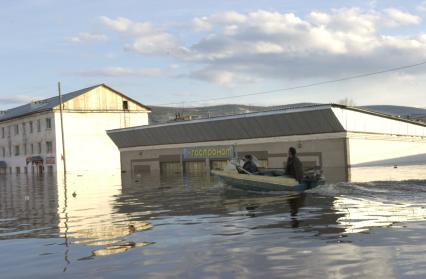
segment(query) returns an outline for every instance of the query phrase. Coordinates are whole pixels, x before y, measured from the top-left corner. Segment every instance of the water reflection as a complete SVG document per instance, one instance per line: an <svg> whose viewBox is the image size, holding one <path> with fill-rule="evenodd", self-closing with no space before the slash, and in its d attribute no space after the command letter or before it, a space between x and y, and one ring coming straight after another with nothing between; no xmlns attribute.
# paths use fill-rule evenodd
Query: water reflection
<svg viewBox="0 0 426 279"><path fill-rule="evenodd" d="M416 204L418 205L393 203L362 198L339 197L335 200L333 205L335 209L343 214L345 214L336 221L344 228L346 233L356 233L369 231L371 228L378 227L385 227L410 221L422 221L426 219L426 204Z"/></svg>
<svg viewBox="0 0 426 279"><path fill-rule="evenodd" d="M350 169L351 177L351 182L360 182L383 181L393 181L416 180L426 180L426 164L421 165L392 165L382 166L360 167L354 167Z"/></svg>
<svg viewBox="0 0 426 279"><path fill-rule="evenodd" d="M0 239L19 238L23 238L30 237L34 235L38 237L50 237L58 234L59 230L57 225L60 219L58 209L57 189L54 177L47 177L44 179L38 177L16 176L0 176Z"/></svg>
<svg viewBox="0 0 426 279"><path fill-rule="evenodd" d="M253 193L234 189L222 184L213 177L205 175L183 177L154 175L135 177L117 173L81 173L68 176L66 181L60 177L2 176L0 182L0 257L13 246L13 257L8 257L0 267L0 273L7 272L17 277L29 277L27 273L40 274L39 278L57 277L63 272L71 277L101 277L105 278L124 277L195 277L280 277L284 272L290 276L311 277L325 277L331 269L337 277L347 274L365 276L356 270L380 272L378 265L390 268L396 264L401 266L399 276L412 269L396 258L394 246L408 251L406 243L426 241L422 233L426 226L421 221L415 229L403 228L408 224L425 220L426 181L386 182L328 185L303 193ZM416 262L416 266L423 267L426 261L418 261L416 253L425 249L423 244L406 254L409 263ZM368 259L374 264L366 265L364 259ZM380 238L373 235L380 229Z"/></svg>

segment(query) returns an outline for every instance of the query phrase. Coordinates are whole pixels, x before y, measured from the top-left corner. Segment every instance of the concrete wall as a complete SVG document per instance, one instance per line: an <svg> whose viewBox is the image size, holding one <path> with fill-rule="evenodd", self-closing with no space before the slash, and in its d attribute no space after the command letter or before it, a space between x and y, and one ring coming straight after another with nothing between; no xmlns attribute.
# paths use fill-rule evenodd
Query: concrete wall
<svg viewBox="0 0 426 279"><path fill-rule="evenodd" d="M119 150L106 134L106 130L125 127L125 125L138 126L148 124L148 113L144 111L127 113L123 112L76 112L64 111L64 121L65 141L67 160L67 171L79 171L107 169L120 169ZM25 167L28 173L32 173L32 164L26 164L27 157L40 155L44 160L44 172L51 171L63 171L62 156L62 147L60 123L60 113L56 111L36 114L0 123L0 161L5 161L7 165L6 173L16 173L18 166L21 174L26 172ZM46 142L52 142L52 152L47 152ZM51 129L46 128L46 118L51 118ZM15 156L15 145L20 145L20 154ZM19 134L15 136L14 125L19 126ZM30 133L29 124L32 120L34 132ZM2 139L1 128L5 127L5 137ZM37 124L40 119L41 129L38 133ZM26 129L25 134L21 123L26 123ZM7 155L3 157L2 150L3 146ZM41 152L37 152L39 142L41 146ZM28 147L25 153L24 144ZM33 152L31 152L31 144L33 144ZM10 126L10 137L8 132Z"/></svg>
<svg viewBox="0 0 426 279"><path fill-rule="evenodd" d="M21 173L25 173L27 167L28 174L32 172L32 164L26 164L26 157L41 155L43 158L55 156L55 127L54 114L51 112L37 113L24 118L19 118L6 121L0 123L0 161L4 161L8 164L7 173L16 173L18 166ZM52 152L47 152L46 142L52 142ZM47 128L46 121L47 118L51 119L51 128ZM15 156L15 146L19 146L19 155ZM15 129L16 124L18 126L19 132L16 136ZM32 133L30 130L30 122L32 122L33 128ZM4 139L2 136L2 127L5 131ZM37 146L41 143L41 151L40 153ZM3 157L2 148L5 148L5 156ZM40 121L40 131L38 131L38 121ZM23 123L25 123L25 130L23 127ZM31 151L31 144L33 147L33 151Z"/></svg>
<svg viewBox="0 0 426 279"><path fill-rule="evenodd" d="M72 99L63 104L64 131L66 155L67 170L71 172L93 170L120 170L119 153L117 148L106 134L106 130L133 126L148 125L148 110L143 106L114 90L102 85L86 93ZM0 122L0 161L5 161L8 167L6 173L16 173L19 167L19 173L31 172L31 164L26 164L26 157L38 155L43 158L44 172L51 171L63 171L61 126L60 117L60 109L58 105L49 112L37 113L6 121ZM47 142L52 142L52 152L47 152ZM46 118L51 119L51 128L46 128ZM15 146L20 146L19 155L15 155ZM41 128L39 132L37 128L37 120L40 120ZM1 128L5 128L5 137L1 137ZM15 125L19 126L19 134L15 134ZM29 124L33 122L33 131L31 134ZM123 102L127 102L127 108L123 108ZM1 148L5 148L5 157ZM24 132L23 123L27 126ZM39 153L39 142L42 146ZM33 152L31 152L31 144L33 144ZM3 169L0 173L4 173Z"/></svg>
<svg viewBox="0 0 426 279"><path fill-rule="evenodd" d="M67 171L72 172L78 172L92 170L120 170L120 155L117 147L106 134L106 130L123 127L123 117L126 117L123 112L64 112L63 115ZM62 146L60 124L60 113L55 113L56 133L57 142L56 151L56 156L58 159L58 171L62 172L63 168L62 161L60 161L62 154ZM145 112L134 113L128 118L128 123L133 126L148 125L148 114Z"/></svg>
<svg viewBox="0 0 426 279"><path fill-rule="evenodd" d="M389 180L424 179L425 175L420 171L415 170L420 166L426 166L426 138L420 137L415 137L365 134L355 133L348 133L348 156L349 160L351 181L362 182L368 181Z"/></svg>
<svg viewBox="0 0 426 279"><path fill-rule="evenodd" d="M268 167L275 168L283 168L286 161L288 148L292 146L296 147L298 153L301 160L306 164L315 164L322 167L324 174L329 182L343 181L347 180L345 139L341 137L331 137L327 139L309 139L306 137L298 137L303 140L295 140L295 137L286 137L263 139L246 140L227 142L202 143L182 145L178 147L168 146L154 146L147 149L147 147L133 148L121 151L121 169L127 173L131 173L135 178L135 165L145 166L152 172L160 173L160 163L170 161L179 161L184 147L205 146L210 144L211 146L220 145L234 145L239 156L243 154L250 153L258 156L267 156L258 159L266 159L268 163ZM205 166L209 166L208 160ZM145 168L139 167L140 170Z"/></svg>
<svg viewBox="0 0 426 279"><path fill-rule="evenodd" d="M426 164L426 137L414 137L398 136L382 135L360 134L350 133L348 136L349 156L350 165L354 167L361 166L365 167L368 166L392 165L407 164Z"/></svg>

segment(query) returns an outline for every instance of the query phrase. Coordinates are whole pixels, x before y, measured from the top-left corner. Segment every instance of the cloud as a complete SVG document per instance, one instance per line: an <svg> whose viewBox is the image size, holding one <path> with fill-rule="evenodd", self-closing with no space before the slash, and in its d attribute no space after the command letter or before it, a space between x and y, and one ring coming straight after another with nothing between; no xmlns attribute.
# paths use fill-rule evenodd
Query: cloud
<svg viewBox="0 0 426 279"><path fill-rule="evenodd" d="M395 26L401 25L418 24L421 22L421 18L418 16L408 13L399 10L394 8L389 8L391 9L386 9L385 11L388 17L389 23L391 25L397 25Z"/></svg>
<svg viewBox="0 0 426 279"><path fill-rule="evenodd" d="M65 40L72 43L83 43L94 42L107 41L108 39L108 37L107 36L103 34L91 33L79 33L78 35L70 37L66 37Z"/></svg>
<svg viewBox="0 0 426 279"><path fill-rule="evenodd" d="M206 17L197 17L192 20L192 24L195 31L209 31L213 29L213 24L209 22L208 18Z"/></svg>
<svg viewBox="0 0 426 279"><path fill-rule="evenodd" d="M101 22L102 23L107 26L114 30L118 31L123 32L127 31L132 23L129 19L121 17L118 17L118 18L114 20L109 18L105 16L102 16L99 18Z"/></svg>
<svg viewBox="0 0 426 279"><path fill-rule="evenodd" d="M422 1L416 8L418 11L422 12L426 12L426 1Z"/></svg>
<svg viewBox="0 0 426 279"><path fill-rule="evenodd" d="M390 68L426 60L426 34L396 35L390 29L409 24L420 24L421 17L393 8L380 11L372 9L364 10L357 8L346 8L327 11L313 11L304 17L291 13L261 10L244 13L230 11L194 18L191 22L193 29L181 32L198 32L197 36L189 36L193 41L187 45L178 40L173 34L148 22L136 22L126 18L111 19L106 17L101 17L101 21L109 28L118 32L127 34L131 41L126 44L125 49L145 55L155 54L172 57L189 72L179 75L227 86L233 83L247 83L267 79L285 80L334 78ZM179 71L184 71L182 66Z"/></svg>
<svg viewBox="0 0 426 279"><path fill-rule="evenodd" d="M191 73L190 76L197 79L206 81L218 84L224 86L230 86L233 82L246 83L252 83L257 82L258 78L257 79L249 75L242 74L235 71L229 71L225 68L210 68L208 67Z"/></svg>
<svg viewBox="0 0 426 279"><path fill-rule="evenodd" d="M171 70L167 69L153 68L137 69L122 67L105 67L107 68L100 69L88 70L84 70L72 73L73 74L81 76L86 76L121 77L130 76L147 77L153 77L164 76Z"/></svg>
<svg viewBox="0 0 426 279"><path fill-rule="evenodd" d="M17 95L19 96L4 97L0 97L0 104L3 105L11 105L20 104L29 103L34 100L39 99L41 99L33 96Z"/></svg>
<svg viewBox="0 0 426 279"><path fill-rule="evenodd" d="M159 54L164 55L171 54L179 50L178 40L171 34L155 26L149 22L134 22L129 19L121 17L114 19L109 18L105 16L101 16L100 19L101 23L113 30L127 34L133 38L133 42L126 45L124 49L144 54Z"/></svg>
<svg viewBox="0 0 426 279"><path fill-rule="evenodd" d="M364 11L358 8L338 9L327 12L313 11L304 19L292 13L282 13L261 10L245 14L221 17L217 15L203 18L203 24L213 26L208 34L187 49L185 55L180 58L202 66L190 75L195 78L217 83L221 85L259 79L283 79L328 78L371 71L413 63L426 59L426 35L403 36L382 34L381 30L407 24L417 24L421 21L419 17L394 9L389 9L383 12L373 11ZM233 32L228 32L231 25Z"/></svg>

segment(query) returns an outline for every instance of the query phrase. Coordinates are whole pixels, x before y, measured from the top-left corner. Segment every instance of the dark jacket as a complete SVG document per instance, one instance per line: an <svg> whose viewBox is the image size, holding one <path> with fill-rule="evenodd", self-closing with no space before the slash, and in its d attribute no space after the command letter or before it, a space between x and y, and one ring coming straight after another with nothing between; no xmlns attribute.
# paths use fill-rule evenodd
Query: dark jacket
<svg viewBox="0 0 426 279"><path fill-rule="evenodd" d="M254 173L258 171L258 169L255 163L251 161L246 161L243 166L243 169L251 173Z"/></svg>
<svg viewBox="0 0 426 279"><path fill-rule="evenodd" d="M289 157L286 164L285 173L290 176L294 178L298 181L301 182L303 178L303 165L301 161L300 161L298 157L293 157L291 158Z"/></svg>

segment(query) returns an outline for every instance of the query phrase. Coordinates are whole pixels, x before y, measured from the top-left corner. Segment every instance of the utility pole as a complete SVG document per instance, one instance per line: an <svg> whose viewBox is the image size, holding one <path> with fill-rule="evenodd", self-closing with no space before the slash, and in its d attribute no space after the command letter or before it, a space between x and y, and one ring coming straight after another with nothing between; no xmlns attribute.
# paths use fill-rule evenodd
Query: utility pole
<svg viewBox="0 0 426 279"><path fill-rule="evenodd" d="M63 120L62 101L61 89L61 85L59 81L58 83L58 87L59 101L60 113L61 129L62 147L62 156L64 172L64 180L66 176L66 165L65 146L64 131Z"/></svg>

